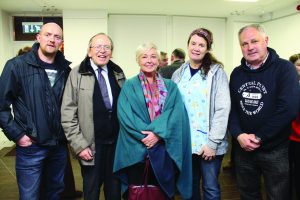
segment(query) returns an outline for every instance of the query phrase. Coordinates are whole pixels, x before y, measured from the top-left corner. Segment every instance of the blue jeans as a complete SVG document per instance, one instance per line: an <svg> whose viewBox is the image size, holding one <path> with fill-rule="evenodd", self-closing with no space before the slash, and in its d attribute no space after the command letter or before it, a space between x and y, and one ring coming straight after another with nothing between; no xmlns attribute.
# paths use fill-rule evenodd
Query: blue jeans
<svg viewBox="0 0 300 200"><path fill-rule="evenodd" d="M60 200L60 194L64 188L64 182L63 182L65 166L66 166L67 153L67 149L66 145L60 145L52 147L44 147L33 144L28 147L21 147L17 145L16 150L16 171L18 186L19 190L20 200L37 200L41 199L46 200ZM40 186L42 177L44 177L45 188L43 188L43 192L44 193L40 194Z"/></svg>
<svg viewBox="0 0 300 200"><path fill-rule="evenodd" d="M203 198L206 200L219 200L221 199L221 195L220 186L218 181L218 177L220 172L221 164L223 159L223 155L216 156L214 160L208 161L204 160L201 156L193 154L192 160L193 176L193 195L191 199L192 200L201 200L200 181L202 177L202 182Z"/></svg>
<svg viewBox="0 0 300 200"><path fill-rule="evenodd" d="M288 147L283 145L279 146L274 149L266 151L260 151L246 152L238 145L235 149L235 167L238 187L240 192L240 200L258 200L262 199L261 190L261 176L263 176L266 193L268 200L282 200L289 199L289 168L288 151Z"/></svg>

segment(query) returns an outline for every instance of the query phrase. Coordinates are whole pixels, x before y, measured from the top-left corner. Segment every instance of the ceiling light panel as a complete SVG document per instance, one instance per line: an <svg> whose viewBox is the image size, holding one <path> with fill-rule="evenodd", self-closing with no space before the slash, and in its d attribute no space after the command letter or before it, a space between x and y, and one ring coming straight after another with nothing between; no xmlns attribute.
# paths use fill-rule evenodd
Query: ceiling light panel
<svg viewBox="0 0 300 200"><path fill-rule="evenodd" d="M259 0L226 0L224 1L237 2L248 2L246 3L251 2L256 2Z"/></svg>

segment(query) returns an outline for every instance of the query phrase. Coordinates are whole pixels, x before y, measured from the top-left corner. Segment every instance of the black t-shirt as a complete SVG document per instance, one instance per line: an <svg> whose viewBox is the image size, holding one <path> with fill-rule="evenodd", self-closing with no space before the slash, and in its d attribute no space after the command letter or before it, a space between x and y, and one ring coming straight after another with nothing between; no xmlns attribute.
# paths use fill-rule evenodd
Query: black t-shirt
<svg viewBox="0 0 300 200"><path fill-rule="evenodd" d="M191 77L195 74L201 69L199 68L195 69L191 67L190 68Z"/></svg>
<svg viewBox="0 0 300 200"><path fill-rule="evenodd" d="M40 63L43 68L44 68L50 82L51 87L53 87L54 84L56 79L57 73L57 68L58 66L54 63L47 63L41 60L40 59Z"/></svg>

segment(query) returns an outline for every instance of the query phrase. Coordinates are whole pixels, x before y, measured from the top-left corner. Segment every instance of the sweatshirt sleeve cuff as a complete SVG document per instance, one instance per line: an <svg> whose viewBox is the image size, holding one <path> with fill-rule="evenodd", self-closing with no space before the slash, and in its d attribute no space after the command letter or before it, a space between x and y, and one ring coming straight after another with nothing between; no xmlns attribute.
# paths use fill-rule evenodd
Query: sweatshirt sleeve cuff
<svg viewBox="0 0 300 200"><path fill-rule="evenodd" d="M233 131L229 133L235 138L236 140L237 138L241 133L242 135L242 132L240 131Z"/></svg>

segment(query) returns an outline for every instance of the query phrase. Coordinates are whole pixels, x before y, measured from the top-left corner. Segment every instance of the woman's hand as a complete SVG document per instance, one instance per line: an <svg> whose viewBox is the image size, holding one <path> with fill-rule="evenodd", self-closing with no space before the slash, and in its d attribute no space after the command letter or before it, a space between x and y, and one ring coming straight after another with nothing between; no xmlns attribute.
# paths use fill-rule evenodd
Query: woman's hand
<svg viewBox="0 0 300 200"><path fill-rule="evenodd" d="M202 157L204 160L208 160L209 161L215 158L216 152L216 150L212 149L206 145L202 145L201 151L200 151L199 155L202 155Z"/></svg>
<svg viewBox="0 0 300 200"><path fill-rule="evenodd" d="M147 135L146 137L141 140L147 148L151 148L160 140L159 136L158 136L154 133L151 131L141 131L142 134Z"/></svg>

